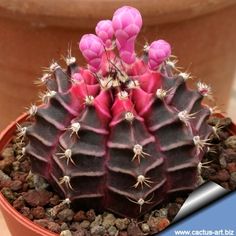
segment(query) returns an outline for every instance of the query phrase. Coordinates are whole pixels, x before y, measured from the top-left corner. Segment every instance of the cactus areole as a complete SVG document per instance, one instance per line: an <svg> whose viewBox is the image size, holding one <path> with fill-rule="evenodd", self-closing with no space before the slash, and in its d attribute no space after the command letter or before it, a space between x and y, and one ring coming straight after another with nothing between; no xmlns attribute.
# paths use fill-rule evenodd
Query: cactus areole
<svg viewBox="0 0 236 236"><path fill-rule="evenodd" d="M54 62L39 81L47 87L46 93L40 94L44 104L39 107L32 105L28 112L32 121L32 125L20 128L19 136L26 136L28 142L23 151L30 157L32 165L32 171L44 177L60 195L71 202L75 207L84 209L89 208L111 211L121 216L137 218L153 208L164 200L170 193L193 190L198 184L199 164L204 154L207 150L207 141L212 130L206 122L212 110L202 104L202 99L210 94L210 88L203 83L199 83L196 91L188 89L186 84L189 74L179 71L175 66L175 61L171 60L171 45L163 40L158 40L144 46L143 55L135 55L135 41L142 25L142 18L140 12L133 7L123 6L114 13L112 20L104 20L98 23L96 29L96 34L87 34L82 37L78 45L87 63L87 67L81 67L76 64L76 59L69 54L65 59L67 66L66 70Z"/></svg>

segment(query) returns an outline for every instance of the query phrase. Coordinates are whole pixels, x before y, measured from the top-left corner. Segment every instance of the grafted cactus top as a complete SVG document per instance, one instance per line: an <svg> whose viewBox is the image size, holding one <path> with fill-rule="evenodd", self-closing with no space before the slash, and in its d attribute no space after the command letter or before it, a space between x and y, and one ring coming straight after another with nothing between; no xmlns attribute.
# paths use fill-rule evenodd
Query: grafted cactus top
<svg viewBox="0 0 236 236"><path fill-rule="evenodd" d="M201 104L203 97L209 95L210 91L209 87L202 83L198 83L198 89L194 91L187 88L185 83L189 75L185 73L180 73L175 67L175 62L170 60L171 48L169 44L163 40L158 40L145 47L143 55L135 55L135 41L142 25L142 19L139 10L126 6L117 10L111 20L104 20L99 22L96 27L96 34L88 34L83 36L79 43L79 47L88 64L87 68L79 67L76 63L75 58L70 55L66 58L67 70L63 70L56 62L51 65L48 73L41 78L40 82L46 84L47 92L41 95L44 105L39 108L33 106L29 111L33 124L21 131L21 135L26 135L29 141L24 151L31 157L33 171L45 177L58 192L78 208L92 208L109 210L123 216L138 217L154 207L165 199L170 193L191 190L196 187L198 178L198 166L206 150L207 139L212 129L207 125L206 120L210 114L210 110Z"/></svg>

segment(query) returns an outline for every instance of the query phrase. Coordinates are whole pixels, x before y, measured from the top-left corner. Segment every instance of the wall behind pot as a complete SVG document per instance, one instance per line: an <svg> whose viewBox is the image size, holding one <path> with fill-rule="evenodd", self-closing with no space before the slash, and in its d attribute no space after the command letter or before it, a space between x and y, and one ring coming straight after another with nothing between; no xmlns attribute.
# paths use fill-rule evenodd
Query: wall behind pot
<svg viewBox="0 0 236 236"><path fill-rule="evenodd" d="M38 88L32 82L41 75L43 66L48 66L52 59L59 60L62 54L65 55L68 43L73 44L73 54L82 62L81 56L77 48L77 42L84 33L91 32L91 29L81 29L70 27L46 26L44 21L35 23L35 21L26 21L25 19L19 20L20 15L11 14L11 18L2 14L5 17L0 17L0 93L0 130L24 110L24 107L29 106L32 101L37 101ZM179 61L179 65L189 69L197 78L210 83L217 98L217 103L226 109L229 97L236 64L236 33L235 29L236 21L236 4L204 15L200 15L193 18L159 25L153 19L153 24L146 26L144 21L144 26L143 31L139 39L138 52L147 38L149 42L157 38L163 38L169 41L173 46L173 54L178 55ZM0 8L0 12L5 10ZM91 27L90 22L87 23Z"/></svg>

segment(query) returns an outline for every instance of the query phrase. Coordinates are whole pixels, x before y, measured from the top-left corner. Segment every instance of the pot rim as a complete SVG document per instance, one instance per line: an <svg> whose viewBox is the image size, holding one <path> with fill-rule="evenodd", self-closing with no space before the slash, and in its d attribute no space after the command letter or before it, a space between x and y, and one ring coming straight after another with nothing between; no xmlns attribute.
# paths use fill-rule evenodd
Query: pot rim
<svg viewBox="0 0 236 236"><path fill-rule="evenodd" d="M71 0L69 5L67 0L39 0L25 0L23 5L21 1L15 0L0 0L0 15L10 18L14 18L18 20L26 20L40 27L51 26L61 26L73 28L91 28L95 26L98 20L111 18L114 11L118 8L125 5L130 5L140 10L143 16L145 26L152 26L157 24L170 23L188 19L209 13L234 5L236 2L235 0L186 0L180 0L176 1L170 0L150 0L148 5L145 0L137 0L133 1L127 0L79 0L81 1ZM105 5L107 9L103 9ZM95 12L94 9L98 9Z"/></svg>

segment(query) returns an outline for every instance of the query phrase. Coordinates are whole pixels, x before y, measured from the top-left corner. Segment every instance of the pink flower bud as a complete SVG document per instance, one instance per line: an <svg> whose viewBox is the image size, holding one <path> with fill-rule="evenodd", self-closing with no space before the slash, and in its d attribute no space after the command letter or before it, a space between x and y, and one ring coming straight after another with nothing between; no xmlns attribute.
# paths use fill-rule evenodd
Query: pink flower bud
<svg viewBox="0 0 236 236"><path fill-rule="evenodd" d="M149 45L148 54L148 63L149 67L151 70L155 70L158 69L159 65L168 58L171 54L171 47L169 43L163 40L159 40L152 42L150 46Z"/></svg>
<svg viewBox="0 0 236 236"><path fill-rule="evenodd" d="M79 43L79 47L82 53L90 67L90 69L94 72L96 72L100 70L101 66L102 58L104 51L104 47L101 39L95 35L93 34L84 34Z"/></svg>
<svg viewBox="0 0 236 236"><path fill-rule="evenodd" d="M113 27L115 34L116 40L116 44L119 51L120 56L123 61L128 64L131 64L135 62L135 50L134 52L135 44L135 40L142 26L142 18L140 12L136 9L132 7L126 6L124 6L115 11L112 21Z"/></svg>
<svg viewBox="0 0 236 236"><path fill-rule="evenodd" d="M103 20L99 22L98 21L97 27L96 25L95 31L97 35L103 42L106 48L108 48L108 49L112 47L112 40L114 33L113 27L112 25L112 21L110 20Z"/></svg>

